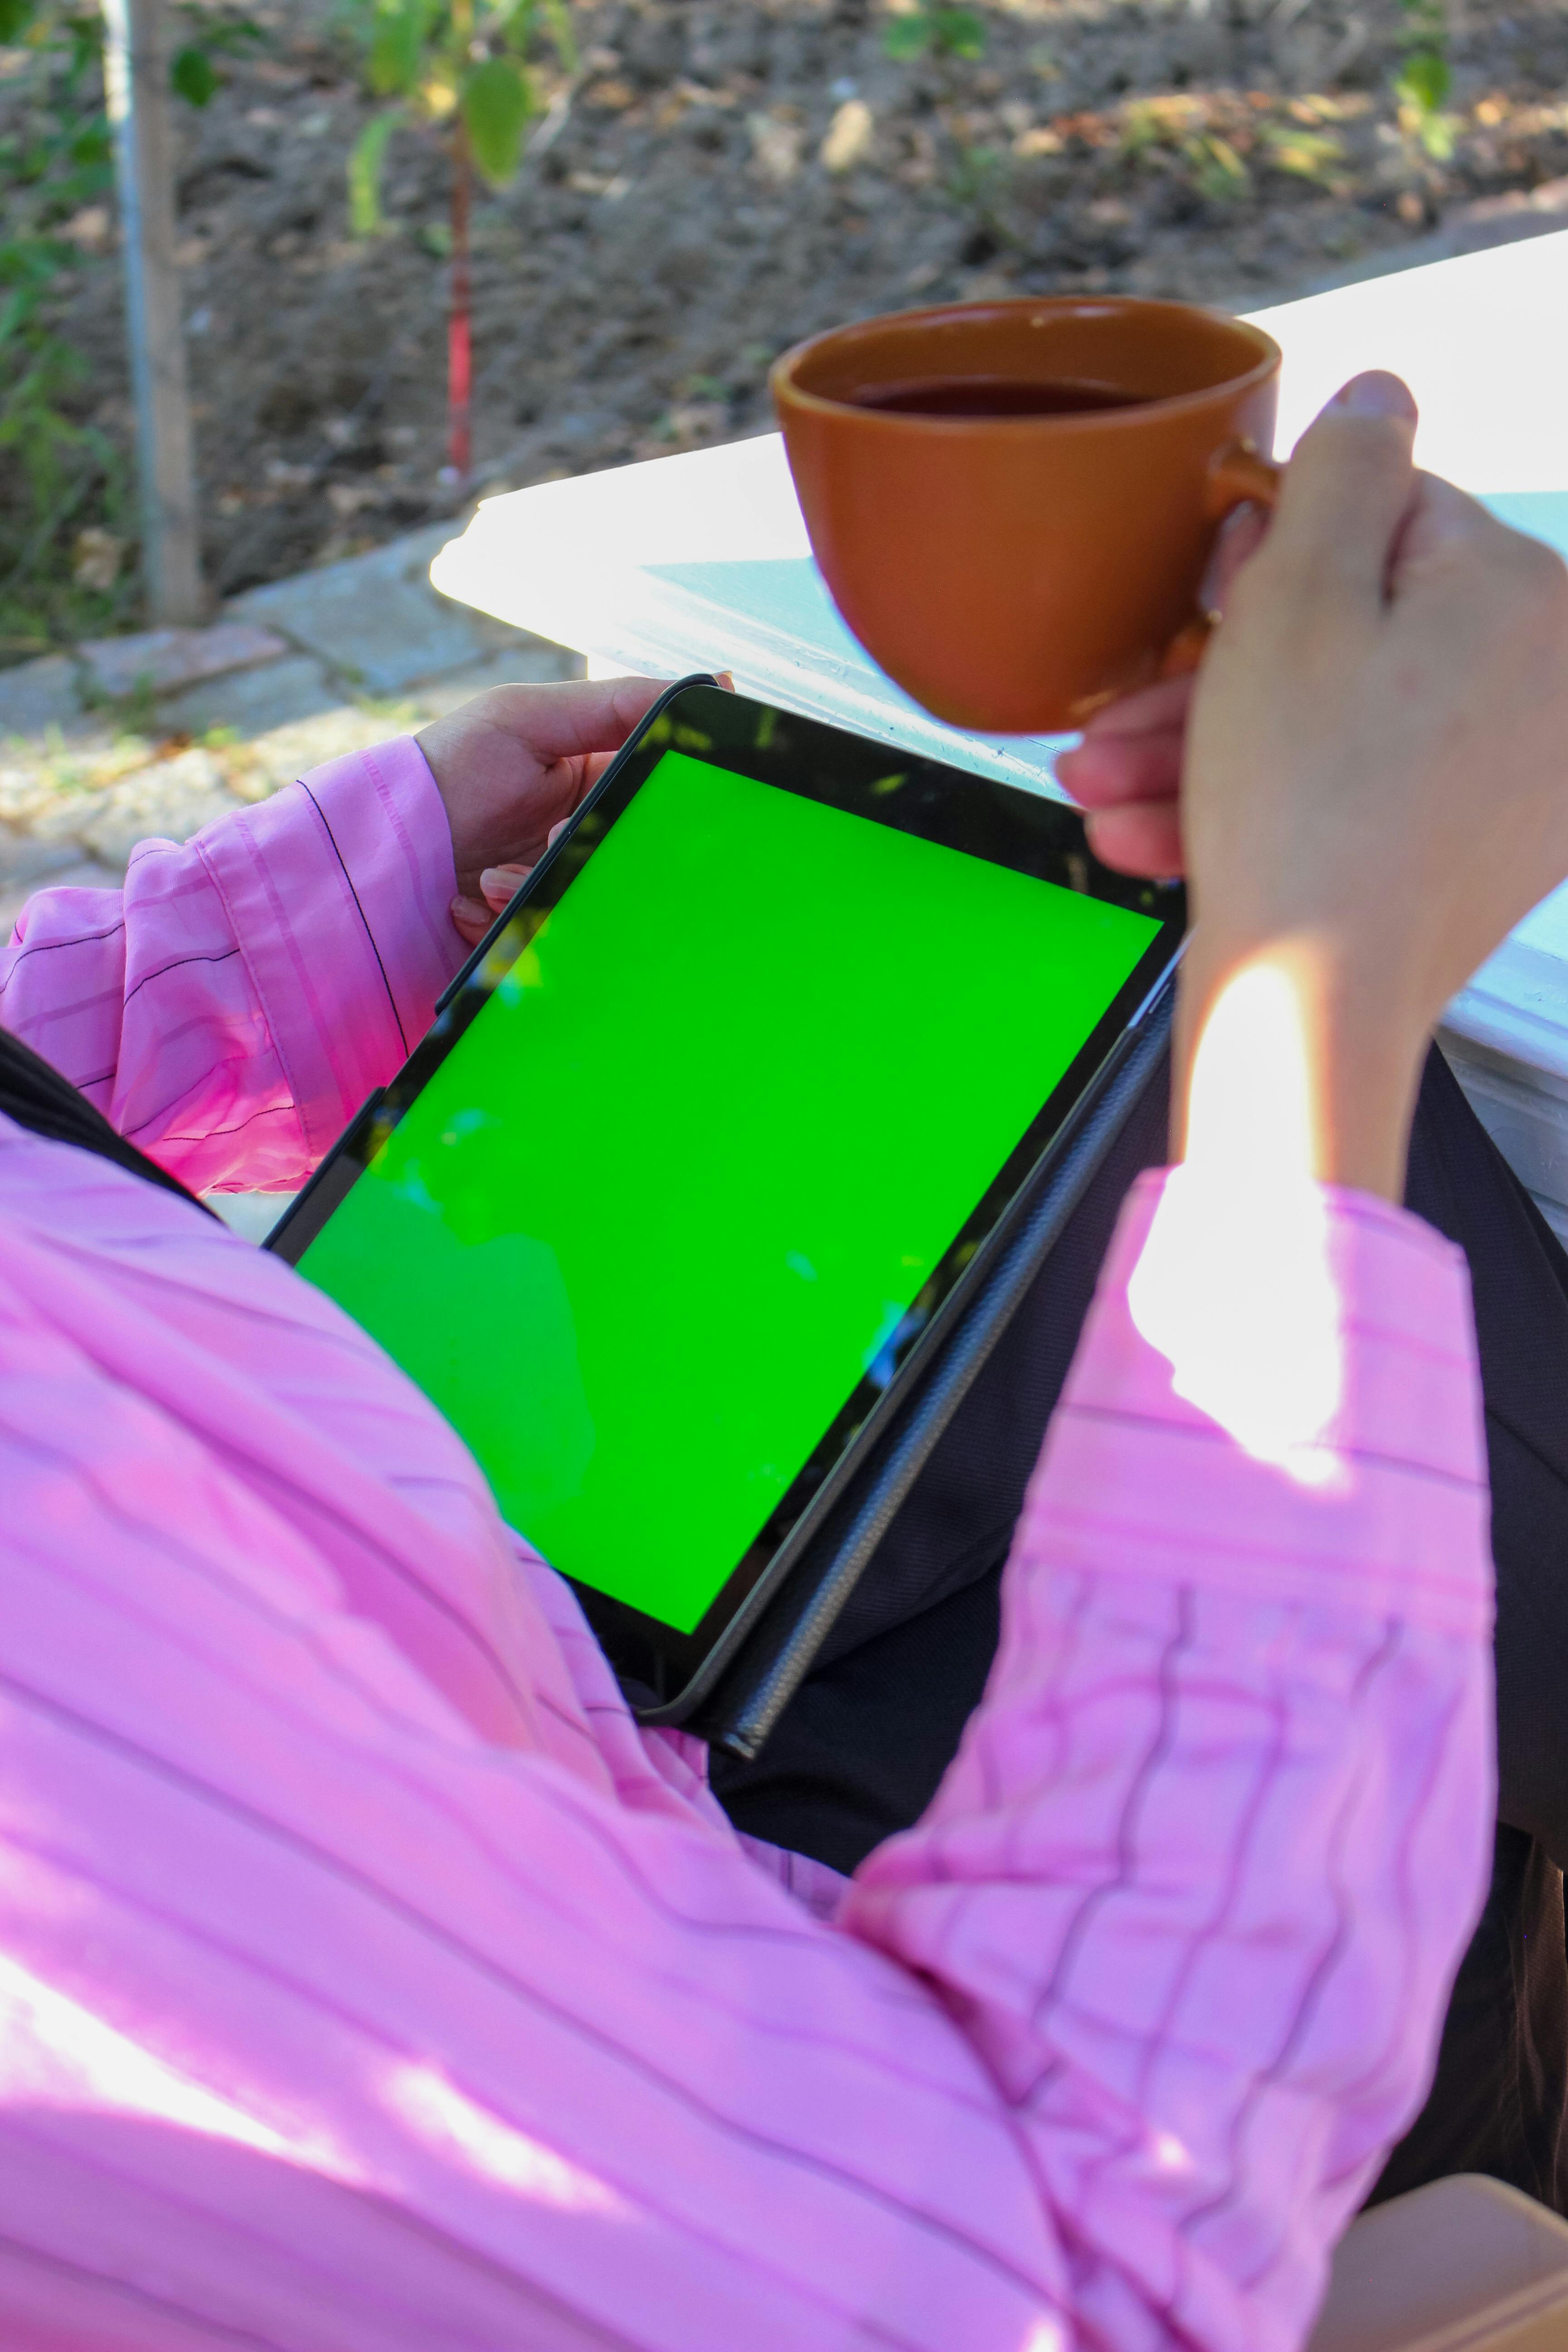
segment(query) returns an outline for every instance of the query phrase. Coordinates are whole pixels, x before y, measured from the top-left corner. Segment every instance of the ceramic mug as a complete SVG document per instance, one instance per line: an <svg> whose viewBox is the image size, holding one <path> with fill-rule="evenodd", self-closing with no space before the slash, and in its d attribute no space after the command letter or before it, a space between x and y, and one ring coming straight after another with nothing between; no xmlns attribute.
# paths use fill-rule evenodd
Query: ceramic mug
<svg viewBox="0 0 1568 2352"><path fill-rule="evenodd" d="M1272 445L1281 352L1258 327L1185 305L1134 299L1058 297L935 308L872 319L812 338L780 357L770 378L800 505L820 569L848 627L889 676L938 718L986 732L1049 732L1077 727L1099 704L1161 676L1201 622L1197 596L1218 520L1241 499L1273 499L1279 474L1263 455ZM984 379L973 396L982 405L996 386L1051 386L1044 397L1096 402L1047 414L920 414L874 402L922 396L911 387L951 387L960 379Z"/></svg>

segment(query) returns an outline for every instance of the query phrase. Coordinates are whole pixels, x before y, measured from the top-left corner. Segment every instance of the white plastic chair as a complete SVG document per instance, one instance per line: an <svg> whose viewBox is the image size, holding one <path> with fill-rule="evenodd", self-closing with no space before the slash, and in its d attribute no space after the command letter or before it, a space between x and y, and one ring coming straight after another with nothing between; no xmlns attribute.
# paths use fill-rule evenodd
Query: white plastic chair
<svg viewBox="0 0 1568 2352"><path fill-rule="evenodd" d="M1568 2223L1519 2192L1485 2177L1468 2174L1436 2182L1358 2217L1335 2252L1331 2286L1306 2352L1568 2352Z"/></svg>

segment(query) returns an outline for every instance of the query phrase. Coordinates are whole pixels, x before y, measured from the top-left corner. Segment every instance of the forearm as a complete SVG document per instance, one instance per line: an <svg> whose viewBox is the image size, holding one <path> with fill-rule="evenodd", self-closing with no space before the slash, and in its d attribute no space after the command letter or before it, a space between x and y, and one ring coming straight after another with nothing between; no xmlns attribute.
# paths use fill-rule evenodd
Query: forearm
<svg viewBox="0 0 1568 2352"><path fill-rule="evenodd" d="M301 1182L370 1090L391 1076L429 1022L436 996L464 952L447 913L454 887L449 828L418 747L405 739L331 763L262 805L225 819L183 846L151 841L134 853L123 892L42 891L30 901L0 964L0 1018L81 1087L119 1129L195 1189L247 1185L279 1190Z"/></svg>

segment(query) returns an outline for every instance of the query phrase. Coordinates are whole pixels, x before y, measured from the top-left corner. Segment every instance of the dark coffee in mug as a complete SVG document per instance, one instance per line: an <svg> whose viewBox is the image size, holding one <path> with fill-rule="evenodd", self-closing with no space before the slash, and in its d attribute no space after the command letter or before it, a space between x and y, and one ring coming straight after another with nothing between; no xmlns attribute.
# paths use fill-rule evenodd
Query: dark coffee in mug
<svg viewBox="0 0 1568 2352"><path fill-rule="evenodd" d="M881 412L931 417L985 419L1079 415L1143 405L1142 396L1110 384L1078 379L1023 379L973 374L946 376L938 375L858 387L848 397L854 405Z"/></svg>

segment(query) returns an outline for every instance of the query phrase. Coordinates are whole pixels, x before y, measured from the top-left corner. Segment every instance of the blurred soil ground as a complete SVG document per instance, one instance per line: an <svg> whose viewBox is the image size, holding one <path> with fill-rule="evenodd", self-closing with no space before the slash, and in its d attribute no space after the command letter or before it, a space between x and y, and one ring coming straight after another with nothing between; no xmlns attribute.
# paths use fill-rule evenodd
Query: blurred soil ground
<svg viewBox="0 0 1568 2352"><path fill-rule="evenodd" d="M765 369L779 349L826 324L890 307L1013 290L1122 290L1249 304L1364 268L1500 213L1504 227L1562 226L1555 202L1568 192L1568 8L1531 0L1450 0L1452 154L1434 161L1394 94L1410 16L1390 0L973 0L988 31L984 58L893 62L884 51L889 9L869 0L575 0L580 75L541 74L542 116L518 183L479 205L475 225L476 464L482 481L512 487L748 433L766 425ZM457 493L443 485L446 158L428 134L396 133L385 178L389 233L370 243L349 236L343 163L370 108L329 0L270 0L249 9L265 40L222 67L223 87L204 113L180 109L179 212L209 577L222 597L368 548L456 511ZM57 321L91 362L79 412L129 448L117 229L106 203L63 225L80 258L58 286ZM0 51L0 138L8 131L5 53Z"/></svg>

